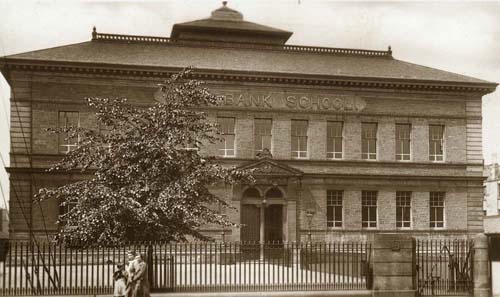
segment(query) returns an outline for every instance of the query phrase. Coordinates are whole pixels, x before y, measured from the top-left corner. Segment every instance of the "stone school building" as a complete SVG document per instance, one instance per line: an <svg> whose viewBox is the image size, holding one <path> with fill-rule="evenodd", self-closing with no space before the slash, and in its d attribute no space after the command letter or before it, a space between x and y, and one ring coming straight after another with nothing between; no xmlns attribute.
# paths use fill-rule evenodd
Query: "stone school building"
<svg viewBox="0 0 500 297"><path fill-rule="evenodd" d="M41 187L58 185L79 180L83 177L72 173L49 173L44 171L79 143L46 133L45 128L72 125L92 127L97 125L94 116L85 104L84 97L125 97L135 104L146 106L153 103L157 84L186 66L195 66L195 79L204 80L214 93L224 96L224 104L216 108L205 108L211 119L218 122L224 141L216 145L205 146L200 153L216 155L222 165L256 169L256 184L212 188L214 192L226 200L239 211L226 211L231 221L244 224L242 228L224 228L206 225L206 233L216 238L234 241L285 241L370 239L376 232L402 232L422 236L449 236L466 237L483 231L483 179L481 97L494 91L498 84L397 60L391 50L368 50L289 45L290 32L246 21L242 14L224 5L207 18L174 25L169 38L101 33L94 29L90 41L2 57L0 69L12 89L11 97L10 208L10 238L25 239L57 231L56 217L62 212L58 200L32 204L33 195Z"/></svg>

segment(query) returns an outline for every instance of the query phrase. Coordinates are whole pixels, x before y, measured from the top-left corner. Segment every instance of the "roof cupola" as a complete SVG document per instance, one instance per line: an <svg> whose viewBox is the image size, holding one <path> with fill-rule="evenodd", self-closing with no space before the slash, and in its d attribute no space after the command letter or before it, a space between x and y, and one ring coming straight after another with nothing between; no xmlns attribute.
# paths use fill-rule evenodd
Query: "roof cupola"
<svg viewBox="0 0 500 297"><path fill-rule="evenodd" d="M212 12L209 18L182 23L174 25L172 29L171 38L182 40L192 40L212 42L222 42L245 43L259 44L282 45L287 41L292 34L292 32L287 31L251 22L245 21L243 15L239 12L227 6L227 1L224 1L222 6Z"/></svg>

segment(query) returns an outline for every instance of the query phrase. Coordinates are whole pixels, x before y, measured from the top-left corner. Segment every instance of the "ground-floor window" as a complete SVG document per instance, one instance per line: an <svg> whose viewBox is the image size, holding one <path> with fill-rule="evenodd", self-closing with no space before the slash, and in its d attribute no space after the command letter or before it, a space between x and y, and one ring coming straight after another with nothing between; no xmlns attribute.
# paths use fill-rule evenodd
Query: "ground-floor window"
<svg viewBox="0 0 500 297"><path fill-rule="evenodd" d="M445 197L445 193L443 192L430 192L430 205L429 203L430 211L430 227L433 228L444 228L444 213L445 203L444 201Z"/></svg>
<svg viewBox="0 0 500 297"><path fill-rule="evenodd" d="M338 227L336 228L342 227L343 217L342 213L342 209L343 191L335 190L327 190L327 227Z"/></svg>
<svg viewBox="0 0 500 297"><path fill-rule="evenodd" d="M397 191L396 194L396 228L411 228L411 192L407 191Z"/></svg>
<svg viewBox="0 0 500 297"><path fill-rule="evenodd" d="M362 228L377 228L377 191L362 191Z"/></svg>

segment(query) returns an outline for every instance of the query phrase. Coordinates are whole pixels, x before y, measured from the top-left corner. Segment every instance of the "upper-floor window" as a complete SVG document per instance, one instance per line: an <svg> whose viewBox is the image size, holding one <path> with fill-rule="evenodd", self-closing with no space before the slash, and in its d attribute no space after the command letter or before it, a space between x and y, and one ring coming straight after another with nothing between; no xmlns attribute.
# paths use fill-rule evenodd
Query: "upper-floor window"
<svg viewBox="0 0 500 297"><path fill-rule="evenodd" d="M58 128L62 129L66 129L70 127L74 127L75 128L79 127L79 112L75 111L59 111L58 116ZM78 137L70 137L69 133L60 132L58 142L59 143L58 148L59 153L67 153L77 148L78 146Z"/></svg>
<svg viewBox="0 0 500 297"><path fill-rule="evenodd" d="M411 156L411 124L396 124L396 160L410 160Z"/></svg>
<svg viewBox="0 0 500 297"><path fill-rule="evenodd" d="M327 158L332 159L342 159L343 147L343 123L338 121L327 121Z"/></svg>
<svg viewBox="0 0 500 297"><path fill-rule="evenodd" d="M343 191L335 190L327 190L327 227L342 227L343 217L343 202L342 204L343 198Z"/></svg>
<svg viewBox="0 0 500 297"><path fill-rule="evenodd" d="M362 191L362 228L377 228L377 191Z"/></svg>
<svg viewBox="0 0 500 297"><path fill-rule="evenodd" d="M307 158L307 145L308 139L307 135L308 131L308 120L291 120L291 154L292 158Z"/></svg>
<svg viewBox="0 0 500 297"><path fill-rule="evenodd" d="M444 125L429 125L429 161L444 161Z"/></svg>
<svg viewBox="0 0 500 297"><path fill-rule="evenodd" d="M444 224L445 220L444 216L445 202L445 193L443 192L430 192L430 201L429 205L430 215L430 227L433 228L444 228Z"/></svg>
<svg viewBox="0 0 500 297"><path fill-rule="evenodd" d="M396 194L396 228L411 228L411 192L407 191L397 191Z"/></svg>
<svg viewBox="0 0 500 297"><path fill-rule="evenodd" d="M271 132L272 130L272 119L255 119L254 126L254 131L255 149L256 153L262 152L262 150L267 148L271 152L272 136Z"/></svg>
<svg viewBox="0 0 500 297"><path fill-rule="evenodd" d="M362 141L362 159L375 160L377 157L377 123L362 123L362 131L361 135Z"/></svg>
<svg viewBox="0 0 500 297"><path fill-rule="evenodd" d="M217 117L217 121L219 125L219 133L221 134L222 138L220 142L217 142L217 151L219 156L228 157L235 156L235 118L229 117Z"/></svg>

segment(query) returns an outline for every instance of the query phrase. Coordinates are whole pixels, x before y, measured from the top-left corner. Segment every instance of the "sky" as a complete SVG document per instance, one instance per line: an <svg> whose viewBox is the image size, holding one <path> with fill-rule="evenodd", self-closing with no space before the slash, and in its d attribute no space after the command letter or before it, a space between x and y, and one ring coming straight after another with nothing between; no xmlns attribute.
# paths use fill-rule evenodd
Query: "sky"
<svg viewBox="0 0 500 297"><path fill-rule="evenodd" d="M448 1L444 2L378 1L363 2L355 1L295 0L228 0L228 6L241 12L246 20L294 32L287 44L348 48L384 50L390 45L396 59L475 77L493 82L500 82L500 1L488 2L466 2ZM208 17L211 11L221 6L223 2L213 0L129 1L57 0L28 1L24 0L0 0L0 56L71 44L90 40L92 27L96 26L98 32L137 35L161 36L168 37L173 24ZM485 165L495 161L491 154L497 153L500 162L500 89L494 93L483 97L483 145ZM9 124L10 89L4 78L0 77L0 153L8 166ZM7 173L0 167L0 184L5 198L0 197L0 206L4 204L8 194Z"/></svg>

